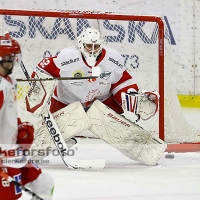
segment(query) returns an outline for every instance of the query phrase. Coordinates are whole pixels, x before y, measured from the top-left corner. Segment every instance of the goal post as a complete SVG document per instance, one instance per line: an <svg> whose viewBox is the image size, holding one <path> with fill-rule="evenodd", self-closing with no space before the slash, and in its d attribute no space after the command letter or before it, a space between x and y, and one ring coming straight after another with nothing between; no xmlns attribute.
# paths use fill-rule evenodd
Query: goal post
<svg viewBox="0 0 200 200"><path fill-rule="evenodd" d="M151 120L143 122L141 121L138 123L153 134L158 134L160 138L168 143L184 143L199 144L200 140L200 131L188 124L184 118L181 109L171 77L172 71L172 64L170 58L170 33L162 17L141 15L121 14L109 12L87 11L65 11L29 10L16 10L0 9L1 21L2 21L1 32L9 31L12 37L18 41L22 47L23 61L30 73L37 64L41 61L43 57L55 55L62 49L76 44L76 38L84 28L92 26L99 29L104 39L104 44L118 50L124 58L124 63L127 69L132 75L138 84L141 90L158 90L160 95L159 110L158 114ZM28 86L24 87L19 85L19 91L18 98L22 98L20 89L26 92ZM24 78L23 74L15 70L16 78ZM131 114L126 117L131 119Z"/></svg>

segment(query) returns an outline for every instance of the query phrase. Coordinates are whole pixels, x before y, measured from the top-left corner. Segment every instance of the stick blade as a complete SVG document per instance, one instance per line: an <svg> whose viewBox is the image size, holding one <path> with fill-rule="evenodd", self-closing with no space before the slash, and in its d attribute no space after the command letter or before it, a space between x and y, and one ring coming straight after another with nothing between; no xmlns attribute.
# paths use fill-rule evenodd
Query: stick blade
<svg viewBox="0 0 200 200"><path fill-rule="evenodd" d="M86 170L90 169L91 170L95 170L104 169L105 167L105 160L103 159L96 159L92 160L74 160L76 161L72 164L69 165L74 169Z"/></svg>

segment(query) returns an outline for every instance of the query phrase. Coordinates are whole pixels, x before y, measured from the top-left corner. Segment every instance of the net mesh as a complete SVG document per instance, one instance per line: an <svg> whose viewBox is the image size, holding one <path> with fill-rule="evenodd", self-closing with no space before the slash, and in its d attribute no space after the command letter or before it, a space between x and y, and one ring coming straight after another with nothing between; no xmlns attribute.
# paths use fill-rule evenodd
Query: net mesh
<svg viewBox="0 0 200 200"><path fill-rule="evenodd" d="M104 45L108 46L117 50L121 53L124 58L124 63L127 69L132 75L135 81L139 86L140 90L145 90L149 91L154 90L158 90L159 75L158 68L158 25L156 22L152 22L141 20L138 16L137 21L103 20L95 19L69 18L55 17L49 17L48 14L44 17L34 16L17 16L1 15L1 32L9 31L12 37L18 41L21 44L23 56L23 61L30 75L35 66L45 57L57 55L61 49L75 45L76 45L76 38L82 31L84 29L91 26L100 30L104 40ZM164 32L165 38L165 99L164 97L165 113L164 123L165 131L165 141L171 143L196 142L200 142L200 131L188 124L183 115L177 96L174 83L171 77L173 67L170 58L171 51L170 53L171 38L166 23ZM156 116L146 121L139 121L139 125L153 134L159 134L159 122L158 113ZM29 88L28 83L18 83L18 92L19 108L22 119L26 118L20 107L20 101L22 101ZM26 78L22 72L21 69L15 69L14 74L16 78ZM33 123L35 119L29 114L29 118ZM125 116L131 120L131 113Z"/></svg>

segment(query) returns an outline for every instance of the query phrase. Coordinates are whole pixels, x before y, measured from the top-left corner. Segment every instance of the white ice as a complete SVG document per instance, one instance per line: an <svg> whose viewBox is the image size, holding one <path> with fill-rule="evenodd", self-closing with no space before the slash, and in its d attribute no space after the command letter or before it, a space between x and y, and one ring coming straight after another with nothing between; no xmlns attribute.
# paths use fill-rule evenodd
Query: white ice
<svg viewBox="0 0 200 200"><path fill-rule="evenodd" d="M55 181L54 200L200 200L200 152L186 153L174 153L174 159L166 159L164 153L157 166L146 166L130 160L117 151L100 140L96 139L79 139L78 141L79 145L77 145L78 148L75 153L76 158L89 159L94 159L103 158L106 162L106 166L104 170L82 171L78 171L67 169L63 163L59 156L50 156L46 159L50 162L48 165L42 165L43 171L49 173L53 176ZM200 128L200 109L183 109L185 117L196 127ZM23 193L22 200L30 199L30 195Z"/></svg>

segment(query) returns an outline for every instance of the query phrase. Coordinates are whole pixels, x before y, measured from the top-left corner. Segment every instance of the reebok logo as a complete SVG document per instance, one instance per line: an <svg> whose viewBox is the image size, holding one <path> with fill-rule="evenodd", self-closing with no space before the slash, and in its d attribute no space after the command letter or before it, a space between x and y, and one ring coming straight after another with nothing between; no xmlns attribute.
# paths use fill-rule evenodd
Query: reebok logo
<svg viewBox="0 0 200 200"><path fill-rule="evenodd" d="M59 133L57 133L55 127L54 129L53 124L50 118L49 112L47 117L44 117L44 120L50 134L51 134L55 144L56 144L57 148L59 148L59 150L62 156L68 155L67 149L65 148L64 147L64 146L60 138Z"/></svg>
<svg viewBox="0 0 200 200"><path fill-rule="evenodd" d="M73 63L80 61L79 60L79 58L74 58L76 59L71 59L67 61L63 61L61 64L61 66L67 65Z"/></svg>
<svg viewBox="0 0 200 200"><path fill-rule="evenodd" d="M123 68L123 65L119 63L120 62L115 60L112 58L110 56L108 60L119 66L121 68Z"/></svg>

